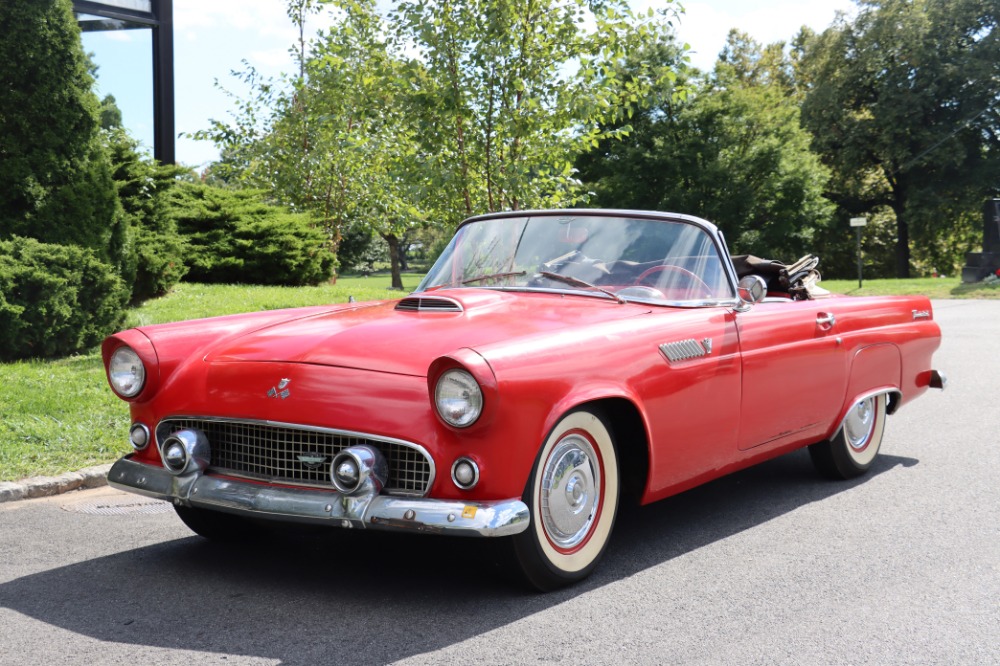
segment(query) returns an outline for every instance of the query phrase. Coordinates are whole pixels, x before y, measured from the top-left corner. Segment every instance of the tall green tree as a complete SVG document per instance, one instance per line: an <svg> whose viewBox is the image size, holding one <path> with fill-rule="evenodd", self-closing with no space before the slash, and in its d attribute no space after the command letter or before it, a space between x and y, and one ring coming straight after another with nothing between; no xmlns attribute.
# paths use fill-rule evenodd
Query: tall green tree
<svg viewBox="0 0 1000 666"><path fill-rule="evenodd" d="M914 250L921 261L941 267L955 264L963 251L971 249L981 239L976 221L983 199L997 192L1000 182L1000 7L995 0L862 0L855 19L840 18L832 27L804 43L800 72L809 87L803 105L803 124L813 133L813 144L836 174L829 193L840 206L854 214L891 210L895 218L895 272L898 277L909 277Z"/></svg>
<svg viewBox="0 0 1000 666"><path fill-rule="evenodd" d="M672 79L673 70L654 70L641 62L626 71L619 65L646 42L658 40L670 28L669 2L661 13L634 14L625 0L610 0L598 3L585 0L478 0L429 2L401 1L395 14L401 43L415 47L424 66L417 90L423 111L422 137L439 162L438 184L450 193L449 217L453 220L478 212L573 204L583 195L572 165L577 156L604 140L628 134L627 118L655 81L654 72Z"/></svg>
<svg viewBox="0 0 1000 666"><path fill-rule="evenodd" d="M663 18L652 13L641 19L630 13L624 0L594 4L579 0L471 0L467 2L401 2L390 15L380 15L373 0L336 0L323 4L336 16L332 28L312 44L306 44L304 22L319 5L309 0L291 0L288 13L302 35L295 49L299 72L278 82L261 82L249 68L243 78L256 88L250 100L240 99L234 123L218 123L199 135L222 144L230 165L244 182L274 191L283 203L315 210L325 222L335 245L346 230L358 226L377 232L389 245L394 285L399 285L399 244L406 233L422 223L449 226L473 212L571 203L580 195L572 164L576 155L610 133L625 134L627 126L606 130L600 123L623 116L649 83L641 75L619 82L614 64L647 36L665 28ZM590 20L595 29L582 28Z"/></svg>
<svg viewBox="0 0 1000 666"><path fill-rule="evenodd" d="M671 88L657 90L648 107L633 119L634 131L626 140L602 142L600 149L580 159L581 178L595 193L594 203L608 207L643 208L690 213L712 220L726 233L733 251L790 260L807 251L820 251L815 245L816 231L826 225L833 209L822 193L830 174L810 150L810 136L800 126L792 63L784 56L782 43L763 47L745 34L733 30L712 74L684 69L681 81L690 89L686 98L678 99ZM638 58L676 68L681 52L670 41L645 48Z"/></svg>
<svg viewBox="0 0 1000 666"><path fill-rule="evenodd" d="M242 100L234 123L214 122L211 130L195 135L222 144L232 180L271 191L279 203L315 213L323 222L335 249L348 230L379 234L389 246L394 287L402 288L399 264L399 244L407 229L425 219L428 202L434 200L436 190L426 185L429 171L423 167L428 158L420 153L416 137L418 129L406 87L408 68L417 66L400 56L387 37L388 29L373 0L325 2L336 15L335 25L311 44L305 38L307 21L322 5L310 0L291 0L287 13L301 35L293 50L297 72L278 81L261 81L250 67L242 76L254 88L250 99Z"/></svg>
<svg viewBox="0 0 1000 666"><path fill-rule="evenodd" d="M77 245L93 249L97 255L127 273L131 245L115 192L110 163L99 134L99 108L70 0L4 0L0 5L0 129L0 239L16 236L32 237L47 243Z"/></svg>

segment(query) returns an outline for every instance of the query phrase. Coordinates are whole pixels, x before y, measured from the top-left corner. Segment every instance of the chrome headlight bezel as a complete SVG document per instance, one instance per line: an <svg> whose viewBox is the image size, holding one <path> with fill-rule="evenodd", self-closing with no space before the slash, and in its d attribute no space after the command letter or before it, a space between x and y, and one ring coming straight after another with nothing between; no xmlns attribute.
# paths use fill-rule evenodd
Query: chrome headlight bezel
<svg viewBox="0 0 1000 666"><path fill-rule="evenodd" d="M442 373L437 380L434 392L434 402L437 413L444 422L455 428L466 428L474 424L482 414L484 401L482 389L471 373L464 369L452 368Z"/></svg>
<svg viewBox="0 0 1000 666"><path fill-rule="evenodd" d="M108 363L107 373L110 386L121 398L135 398L143 389L146 382L146 369L141 357L130 347L124 345L119 347L112 353Z"/></svg>

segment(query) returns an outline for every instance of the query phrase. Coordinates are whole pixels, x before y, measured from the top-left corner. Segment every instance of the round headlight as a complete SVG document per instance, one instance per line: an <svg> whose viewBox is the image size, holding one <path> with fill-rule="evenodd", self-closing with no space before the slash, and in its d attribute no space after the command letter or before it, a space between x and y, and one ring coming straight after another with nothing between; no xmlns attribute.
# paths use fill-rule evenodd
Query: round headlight
<svg viewBox="0 0 1000 666"><path fill-rule="evenodd" d="M454 369L444 372L438 380L435 390L435 406L442 419L447 423L455 427L462 428L471 425L479 418L483 407L483 397L482 392L478 384L471 374L464 370Z"/></svg>
<svg viewBox="0 0 1000 666"><path fill-rule="evenodd" d="M142 390L145 380L145 369L141 360L136 352L130 348L124 346L118 348L111 356L108 368L109 381L116 393L125 398L135 397Z"/></svg>

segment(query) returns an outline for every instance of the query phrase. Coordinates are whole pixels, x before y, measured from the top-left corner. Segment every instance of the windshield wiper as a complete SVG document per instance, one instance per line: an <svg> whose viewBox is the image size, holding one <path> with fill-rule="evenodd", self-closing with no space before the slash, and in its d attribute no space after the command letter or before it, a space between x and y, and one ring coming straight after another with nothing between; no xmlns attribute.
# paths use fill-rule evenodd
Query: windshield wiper
<svg viewBox="0 0 1000 666"><path fill-rule="evenodd" d="M582 287L596 290L611 297L621 304L628 303L625 299L611 291L577 278L548 271L540 271L539 275L554 280L563 282L572 286Z"/></svg>
<svg viewBox="0 0 1000 666"><path fill-rule="evenodd" d="M489 274L478 276L461 281L462 286L491 279L526 275L526 271L517 271L515 272L505 272Z"/></svg>

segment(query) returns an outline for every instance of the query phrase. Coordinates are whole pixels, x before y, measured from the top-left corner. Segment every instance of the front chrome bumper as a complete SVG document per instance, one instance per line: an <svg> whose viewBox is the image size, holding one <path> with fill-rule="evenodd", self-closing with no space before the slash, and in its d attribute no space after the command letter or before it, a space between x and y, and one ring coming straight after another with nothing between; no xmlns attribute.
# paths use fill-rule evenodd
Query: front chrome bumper
<svg viewBox="0 0 1000 666"><path fill-rule="evenodd" d="M373 494L346 495L332 491L278 487L207 475L197 472L176 476L161 467L139 463L126 456L114 464L107 477L112 487L181 505L214 510L258 518L339 526L471 536L498 537L520 533L529 527L528 507L518 499L476 502L396 497Z"/></svg>

